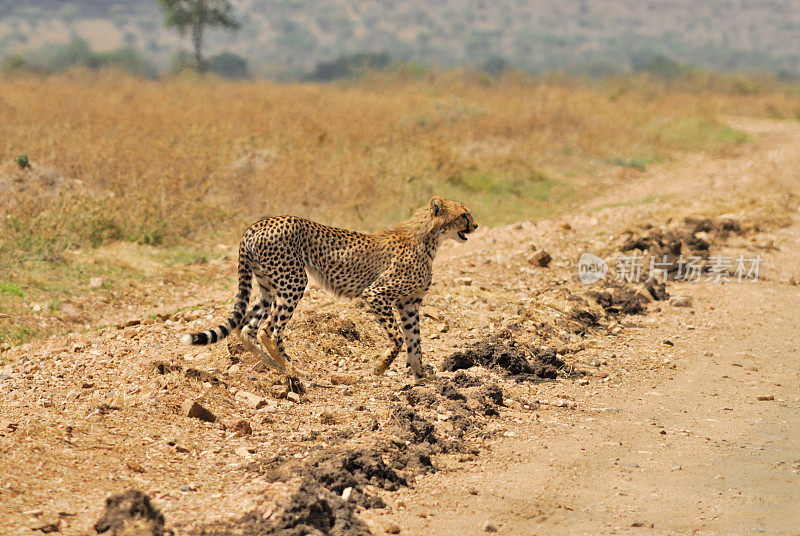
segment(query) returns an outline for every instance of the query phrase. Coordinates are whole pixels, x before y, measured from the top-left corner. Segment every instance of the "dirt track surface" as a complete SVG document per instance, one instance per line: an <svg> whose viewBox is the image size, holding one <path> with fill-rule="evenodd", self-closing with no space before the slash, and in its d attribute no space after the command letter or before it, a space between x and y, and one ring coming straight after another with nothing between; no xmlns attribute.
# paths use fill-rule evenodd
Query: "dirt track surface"
<svg viewBox="0 0 800 536"><path fill-rule="evenodd" d="M224 344L188 350L177 343L180 334L208 327L226 314L233 292L219 287L179 289L191 309L150 319L151 309L133 315L121 304L130 325L50 339L3 352L0 367L0 534L31 534L55 527L62 534L90 534L108 495L134 488L144 490L177 534L221 531L214 524L245 516L272 521L299 486L298 477L275 478L266 468L279 462L297 471L330 448L367 449L376 442L393 440L397 411L412 403L422 419L434 424L438 442L431 453L435 471L401 468L410 485L393 490L365 484L363 492L381 498L386 507L355 510L375 535L394 523L405 534L481 534L488 520L503 534L798 534L800 495L800 328L797 323L800 238L796 192L800 124L739 119L735 126L757 135L754 144L722 157L688 155L631 178L606 198L592 201L587 212L552 221L528 222L479 232L465 245L447 244L436 261L434 286L423 307L423 351L442 381L455 381L453 373L438 372L447 355L497 334L537 350L550 349L569 365L555 382L518 382L499 371L475 367L465 372L468 381L502 388L504 403L496 416L468 398L480 387L465 387L463 408L424 393L439 388L432 382L414 388L399 361L383 379L370 376L371 364L385 344L379 329L356 303L337 301L311 288L287 331L287 350L326 387L308 386L308 394L297 401L280 399L281 377L254 369ZM708 236L714 254L763 258L758 282L670 282L670 295L692 297L692 307L674 307L666 301L648 303L645 315L619 316L603 312L576 277L576 259L585 250L612 259L641 224L676 226L687 214L728 222L731 200L741 200L733 215L742 230L729 236ZM181 415L185 399L198 400L219 417L213 424ZM554 257L547 269L531 264L532 245ZM455 432L460 407L470 421L462 437ZM636 204L654 194L664 197L655 203Z"/></svg>

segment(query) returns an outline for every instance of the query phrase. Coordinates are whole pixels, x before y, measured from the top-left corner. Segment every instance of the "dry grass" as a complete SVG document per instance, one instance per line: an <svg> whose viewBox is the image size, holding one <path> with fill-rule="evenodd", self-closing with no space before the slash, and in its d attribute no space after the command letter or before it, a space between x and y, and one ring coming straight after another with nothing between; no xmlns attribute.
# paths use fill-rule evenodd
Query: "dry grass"
<svg viewBox="0 0 800 536"><path fill-rule="evenodd" d="M423 79L398 74L375 76L357 85L279 85L264 81L227 82L214 79L181 78L149 82L108 73L75 71L58 77L10 76L0 79L0 241L0 284L19 286L24 292L73 292L77 287L62 280L85 282L93 271L65 267L64 250L97 247L118 241L202 249L218 242L232 243L247 223L265 214L292 213L367 231L401 220L433 193L459 198L471 206L478 222L491 224L550 215L582 202L602 188L591 176L601 168L618 165L640 168L679 151L718 151L745 138L719 121L716 114L730 111L743 100L763 107L764 96L699 93L646 81L638 85L619 80L598 84L579 84L572 80L534 81L515 75L493 83L456 72ZM15 292L0 292L0 310L12 311L21 297ZM12 158L26 152L33 165L21 171ZM784 94L780 109L790 109L799 99ZM201 253L189 251L187 261Z"/></svg>

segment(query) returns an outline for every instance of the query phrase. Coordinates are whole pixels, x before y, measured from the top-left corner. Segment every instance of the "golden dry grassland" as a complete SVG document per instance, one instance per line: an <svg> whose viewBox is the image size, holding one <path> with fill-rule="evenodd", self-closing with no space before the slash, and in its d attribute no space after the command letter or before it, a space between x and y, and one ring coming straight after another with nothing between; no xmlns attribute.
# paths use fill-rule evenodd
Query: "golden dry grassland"
<svg viewBox="0 0 800 536"><path fill-rule="evenodd" d="M277 84L266 81L227 81L189 76L150 81L114 74L76 70L60 76L7 75L0 80L0 340L16 343L47 332L47 327L14 322L35 302L57 310L60 298L87 290L88 279L102 273L105 286L126 278L145 277L129 263L122 266L107 257L86 266L64 255L70 250L105 251L119 242L144 245L137 253L169 267L212 254L214 243L234 243L246 224L264 215L290 213L361 230L372 230L401 220L433 193L466 201L482 224L496 224L551 215L576 207L609 186L592 178L600 171L618 167L621 177L684 151L724 152L748 139L724 123L725 113L800 117L800 103L795 88L746 78L698 76L681 83L627 77L598 81L508 75L498 81L460 72L418 76L401 73L371 75L360 81L333 85ZM26 153L31 167L21 168L13 159Z"/></svg>

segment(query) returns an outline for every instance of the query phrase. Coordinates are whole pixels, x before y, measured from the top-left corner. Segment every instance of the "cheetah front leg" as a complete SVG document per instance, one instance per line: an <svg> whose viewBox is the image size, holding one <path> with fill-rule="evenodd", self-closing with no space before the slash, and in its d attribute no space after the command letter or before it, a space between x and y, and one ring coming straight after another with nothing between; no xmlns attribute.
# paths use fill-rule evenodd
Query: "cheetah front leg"
<svg viewBox="0 0 800 536"><path fill-rule="evenodd" d="M412 298L398 302L397 307L400 314L400 319L407 351L407 361L417 379L425 377L421 362L421 352L419 320L419 307L422 300L418 298Z"/></svg>
<svg viewBox="0 0 800 536"><path fill-rule="evenodd" d="M378 361L373 370L375 375L382 375L387 371L391 364L398 354L402 346L402 336L393 312L391 300L386 296L380 293L372 291L363 295L366 300L373 315L384 329L389 337L391 346Z"/></svg>

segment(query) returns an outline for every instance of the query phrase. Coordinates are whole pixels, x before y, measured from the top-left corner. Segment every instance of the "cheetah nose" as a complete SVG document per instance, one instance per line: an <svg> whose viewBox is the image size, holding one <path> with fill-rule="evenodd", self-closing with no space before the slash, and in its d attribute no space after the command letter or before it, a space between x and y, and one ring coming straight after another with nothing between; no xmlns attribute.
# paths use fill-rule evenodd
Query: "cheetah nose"
<svg viewBox="0 0 800 536"><path fill-rule="evenodd" d="M474 223L473 224L473 229L477 229L478 228L478 224Z"/></svg>

